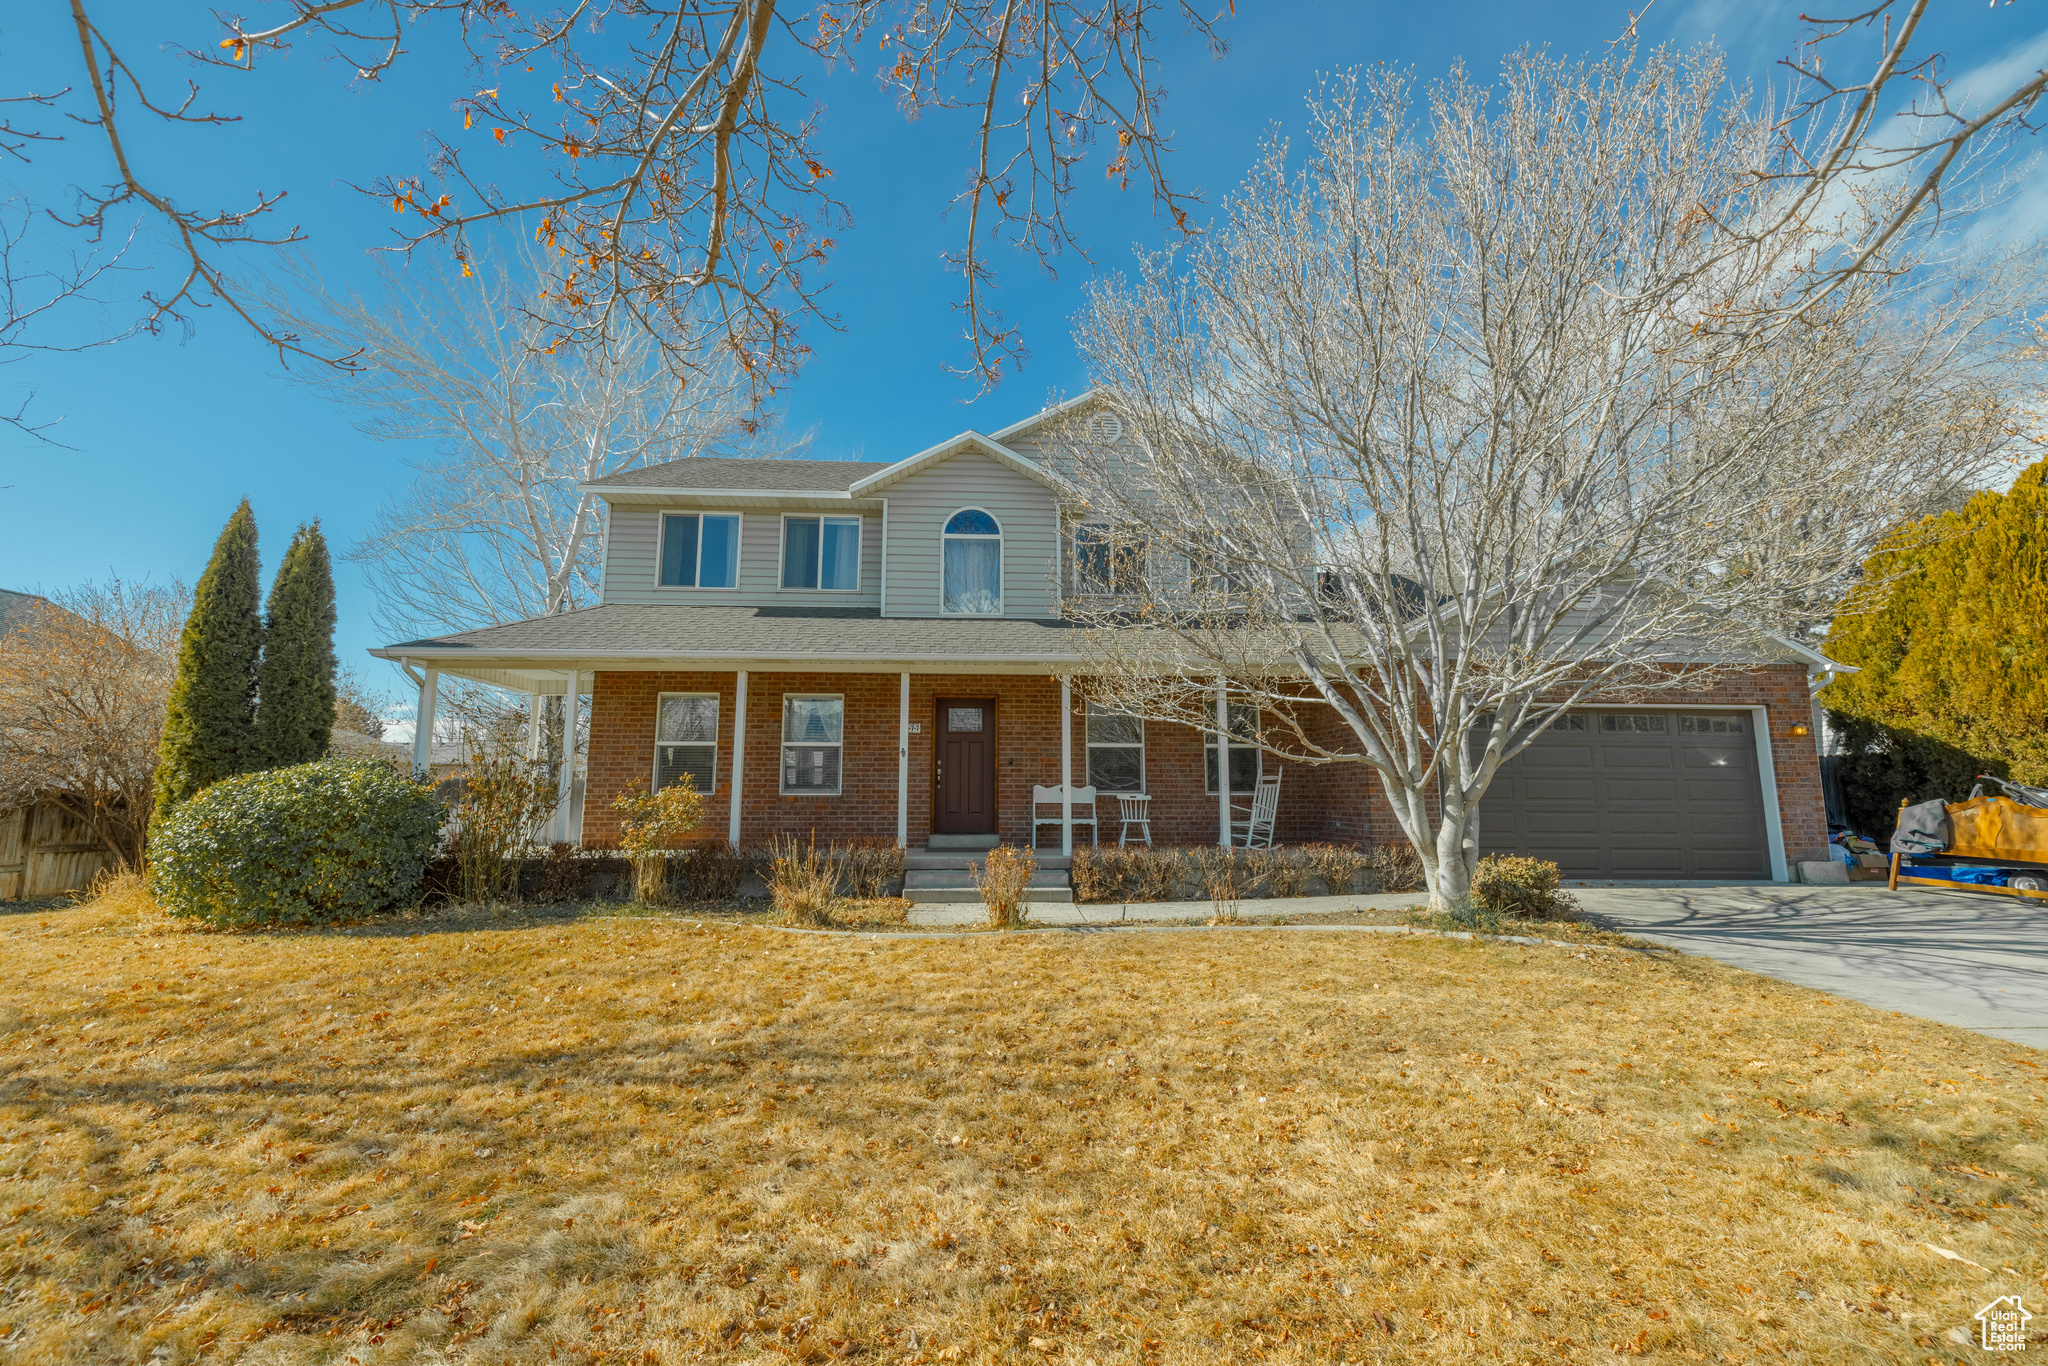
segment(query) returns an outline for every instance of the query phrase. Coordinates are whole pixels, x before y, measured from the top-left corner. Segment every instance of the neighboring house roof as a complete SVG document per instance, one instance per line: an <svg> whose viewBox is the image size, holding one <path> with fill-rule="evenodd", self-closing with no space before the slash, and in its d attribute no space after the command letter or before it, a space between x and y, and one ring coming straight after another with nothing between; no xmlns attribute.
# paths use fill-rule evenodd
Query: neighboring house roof
<svg viewBox="0 0 2048 1366"><path fill-rule="evenodd" d="M689 457L621 472L584 483L583 488L639 491L813 493L845 494L851 485L863 476L889 468L889 462Z"/></svg>
<svg viewBox="0 0 2048 1366"><path fill-rule="evenodd" d="M39 595L0 589L0 635L11 629L10 622L26 614L26 609L35 604L49 606L49 600Z"/></svg>

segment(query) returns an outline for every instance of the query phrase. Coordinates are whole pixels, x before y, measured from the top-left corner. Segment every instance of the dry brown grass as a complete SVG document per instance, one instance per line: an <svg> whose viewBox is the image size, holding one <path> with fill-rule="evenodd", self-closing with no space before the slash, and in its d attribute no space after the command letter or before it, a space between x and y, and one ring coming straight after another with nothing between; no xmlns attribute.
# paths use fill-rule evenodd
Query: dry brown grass
<svg viewBox="0 0 2048 1366"><path fill-rule="evenodd" d="M656 1363L748 1359L1086 1362L1598 1360L1902 1362L1973 1355L1943 1336L1997 1293L2040 1293L2043 1081L2031 1050L1861 1007L1693 960L1380 935L1250 931L871 940L621 917L495 928L227 935L167 928L132 891L78 909L0 917L7 980L0 1001L0 1334L9 1362Z"/></svg>

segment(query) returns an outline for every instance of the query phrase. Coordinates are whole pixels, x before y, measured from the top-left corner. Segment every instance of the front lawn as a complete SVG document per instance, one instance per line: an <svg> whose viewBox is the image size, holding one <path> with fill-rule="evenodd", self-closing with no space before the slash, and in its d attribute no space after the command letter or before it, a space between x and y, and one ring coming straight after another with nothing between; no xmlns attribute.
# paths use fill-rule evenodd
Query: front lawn
<svg viewBox="0 0 2048 1366"><path fill-rule="evenodd" d="M2043 1311L2043 1059L2030 1050L1670 955L1336 932L1095 933L865 939L624 915L243 935L189 932L123 902L0 917L0 1339L7 1362L647 1363L729 1360L1175 1362L1368 1360L1945 1362L1974 1353L1948 1336L1996 1295L2020 1293Z"/></svg>

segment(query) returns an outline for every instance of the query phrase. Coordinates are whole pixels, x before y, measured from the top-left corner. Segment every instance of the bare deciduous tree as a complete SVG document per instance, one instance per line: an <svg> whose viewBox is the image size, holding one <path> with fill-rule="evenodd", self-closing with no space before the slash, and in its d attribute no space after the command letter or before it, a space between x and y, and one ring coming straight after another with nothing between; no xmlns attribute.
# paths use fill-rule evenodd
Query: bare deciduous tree
<svg viewBox="0 0 2048 1366"><path fill-rule="evenodd" d="M190 601L184 584L133 584L115 578L102 585L90 584L29 605L0 640L0 808L49 799L91 827L125 869L138 869L144 856L157 754L179 638Z"/></svg>
<svg viewBox="0 0 2048 1366"><path fill-rule="evenodd" d="M820 319L821 275L844 217L812 139L815 117L799 82L804 71L854 63L869 41L906 114L964 106L978 111L960 252L971 372L990 385L1023 347L988 301L987 245L1004 234L1045 261L1075 244L1061 211L1078 160L1100 139L1112 180L1147 179L1159 208L1184 228L1186 199L1165 177L1152 30L1167 15L1221 51L1215 20L1189 0L816 0L799 10L775 0L582 0L565 7L459 0L291 0L271 22L221 14L218 41L184 48L185 57L213 73L247 72L297 43L316 42L360 83L386 80L413 44L445 36L474 58L474 81L457 96L463 135L432 138L429 167L378 178L361 187L407 213L399 245L442 244L460 261L473 259L472 229L513 217L555 249L545 291L520 302L547 320L549 345L610 347L627 331L643 331L678 375L737 361L756 397L772 392L803 360L800 323ZM166 231L179 261L176 286L143 294L137 325L152 332L215 305L236 316L286 360L303 356L346 367L353 360L265 314L236 270L236 252L304 240L276 217L283 190L258 190L230 208L189 208L148 162L133 122L190 133L235 120L206 104L196 80L173 92L134 65L86 0L69 0L80 84L12 101L60 110L102 142L111 173L57 218L97 242L141 220ZM19 155L60 135L0 121L0 151Z"/></svg>
<svg viewBox="0 0 2048 1366"><path fill-rule="evenodd" d="M376 620L395 635L474 628L566 611L594 602L600 565L602 503L579 484L641 465L697 454L765 450L737 364L702 371L687 383L666 366L645 335L629 332L608 348L549 349L549 320L521 309L533 279L522 266L490 266L465 276L424 262L418 271L386 273L381 298L327 292L309 271L300 271L297 291L276 294L272 304L295 332L359 357L356 371L310 371L305 378L356 411L358 428L377 438L427 442L432 453L412 460L417 478L380 511L368 537L348 554L364 567L377 593Z"/></svg>
<svg viewBox="0 0 2048 1366"><path fill-rule="evenodd" d="M1784 64L1798 79L1797 94L1777 120L1774 155L1757 173L1780 188L1768 214L1720 224L1729 250L1743 250L1776 240L1797 225L1826 238L1826 249L1812 254L1793 287L1761 300L1743 317L1717 319L1719 325L1783 324L1860 273L1896 267L1901 239L1940 220L1945 194L1975 177L1987 158L2040 130L2035 114L2048 84L2048 66L2022 64L1990 77L1990 87L1958 90L1942 44L1952 25L1930 17L1931 0L1882 0L1860 11L1829 17L1804 15L1806 38ZM1984 202L1979 186L1963 196L1961 206L1973 210ZM1853 51L1857 38L1879 39L1868 58ZM2016 47L2039 35L2016 30L2008 41ZM2013 0L1993 1L1992 10L2011 9Z"/></svg>
<svg viewBox="0 0 2048 1366"><path fill-rule="evenodd" d="M1330 84L1312 104L1313 154L1298 171L1274 145L1205 244L1095 287L1078 338L1123 439L1076 415L1059 444L1080 498L1073 516L1147 561L1072 610L1093 624L1084 675L1098 701L1216 732L1216 683L1263 715L1260 743L1279 754L1370 769L1423 861L1433 905L1462 913L1477 858L1478 806L1497 770L1569 707L1695 690L1725 669L1786 654L1782 637L1825 617L1877 535L1984 476L2007 442L2006 380L1992 336L2007 302L1988 282L1856 276L1800 329L1764 342L1701 326L1703 316L1771 299L1807 245L1793 240L1700 266L1721 248L1705 224L1769 211L1749 173L1772 131L1726 92L1717 56L1663 51L1575 63L1522 53L1489 90L1456 72L1415 116L1406 79L1383 71Z"/></svg>

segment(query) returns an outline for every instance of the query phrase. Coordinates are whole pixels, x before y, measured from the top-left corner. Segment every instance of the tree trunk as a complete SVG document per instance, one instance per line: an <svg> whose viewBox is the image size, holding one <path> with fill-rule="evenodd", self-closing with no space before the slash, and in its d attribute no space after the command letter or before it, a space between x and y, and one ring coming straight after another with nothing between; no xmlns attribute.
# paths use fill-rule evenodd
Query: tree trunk
<svg viewBox="0 0 2048 1366"><path fill-rule="evenodd" d="M1439 820L1436 832L1434 857L1425 861L1432 913L1449 914L1462 923L1472 923L1471 883L1476 862L1476 849L1467 847L1469 836L1464 812L1446 809Z"/></svg>

